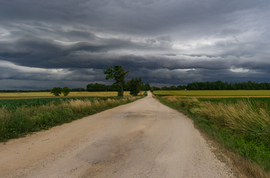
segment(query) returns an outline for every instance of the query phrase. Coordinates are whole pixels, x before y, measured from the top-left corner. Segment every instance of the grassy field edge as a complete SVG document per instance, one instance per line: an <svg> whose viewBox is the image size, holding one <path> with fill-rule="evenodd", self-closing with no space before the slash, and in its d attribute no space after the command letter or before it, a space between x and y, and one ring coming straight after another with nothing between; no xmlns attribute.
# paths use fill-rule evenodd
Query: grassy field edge
<svg viewBox="0 0 270 178"><path fill-rule="evenodd" d="M208 96L217 97L226 97L224 96L231 97L236 97L249 96L247 97L256 96L269 97L270 95L270 90L157 90L153 92L155 95L162 96L169 96L196 97L201 97L205 96L210 97Z"/></svg>
<svg viewBox="0 0 270 178"><path fill-rule="evenodd" d="M265 161L269 163L269 152L264 150L266 149L262 146L255 145L252 141L248 142L241 136L235 133L231 130L212 123L208 121L199 115L194 113L190 112L190 108L188 109L180 105L157 96L156 98L165 105L183 113L193 120L196 127L202 132L220 148L217 148L224 153L231 159L237 170L243 174L248 177L263 178L270 177L269 170L269 165L265 165ZM254 160L253 156L255 154L251 152L260 153L258 160Z"/></svg>
<svg viewBox="0 0 270 178"><path fill-rule="evenodd" d="M9 110L4 107L0 109L0 142L5 142L10 139L22 137L30 133L48 129L54 126L60 125L66 123L72 122L74 120L80 119L86 116L92 115L102 111L116 107L120 105L126 104L142 98L146 96L145 92L144 95L135 97L131 96L124 97L123 99L118 97L112 99L112 98L91 101L86 99L84 100L72 100L64 101L58 105L52 104L39 106L27 107L20 107L14 110Z"/></svg>
<svg viewBox="0 0 270 178"><path fill-rule="evenodd" d="M119 94L118 93L117 91L107 91L93 92L83 91L81 92L70 92L68 96L63 96L63 94L59 96L54 96L52 93L48 92L19 92L17 93L13 92L9 93L5 92L0 93L0 101L3 100L25 99L29 99L48 98L53 98L57 99L61 98L62 99L76 97L115 97ZM130 96L130 91L124 91L124 96ZM144 91L139 91L141 92L137 95L143 95Z"/></svg>

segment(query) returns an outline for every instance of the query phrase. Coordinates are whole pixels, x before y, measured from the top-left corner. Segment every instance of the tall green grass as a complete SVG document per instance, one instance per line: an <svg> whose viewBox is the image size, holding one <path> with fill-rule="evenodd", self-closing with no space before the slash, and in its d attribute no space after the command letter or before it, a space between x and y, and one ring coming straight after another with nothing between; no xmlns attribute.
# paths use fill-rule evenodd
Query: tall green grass
<svg viewBox="0 0 270 178"><path fill-rule="evenodd" d="M270 171L270 109L267 103L263 103L264 99L261 102L259 99L251 101L247 99L245 100L233 100L235 99L224 101L220 100L219 102L211 100L200 101L195 98L189 98L163 97L158 99L163 103L188 115L191 119L192 118L197 126L211 137L222 145L234 151L246 159L251 161L259 165L264 170ZM266 176L256 176L257 173L251 171L250 175L253 177L264 177ZM264 175L266 174L260 173L260 175Z"/></svg>
<svg viewBox="0 0 270 178"><path fill-rule="evenodd" d="M91 100L87 99L81 100L70 100L64 101L58 104L53 103L37 106L24 106L18 107L14 109L8 109L5 107L0 108L0 141L7 141L8 139L21 137L29 133L41 130L48 129L56 125L59 125L65 123L70 122L79 118L100 112L107 109L115 107L119 105L128 103L133 101L142 97L142 96L135 97L129 96L122 99L118 97L114 98L100 99Z"/></svg>

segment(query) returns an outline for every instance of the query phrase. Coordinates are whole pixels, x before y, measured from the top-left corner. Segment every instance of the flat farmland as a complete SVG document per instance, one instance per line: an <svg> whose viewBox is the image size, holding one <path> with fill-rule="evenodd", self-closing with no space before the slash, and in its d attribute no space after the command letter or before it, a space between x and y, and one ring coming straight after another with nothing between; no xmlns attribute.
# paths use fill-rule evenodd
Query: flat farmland
<svg viewBox="0 0 270 178"><path fill-rule="evenodd" d="M66 97L62 95L57 97L52 94L49 92L27 92L9 93L0 93L0 100L3 99L25 99L44 98L58 98L77 97L112 97L117 96L117 92L113 91L110 91L106 92L70 92L68 96L66 96ZM130 95L129 92L130 91L125 91L124 94L126 96ZM140 92L139 95L141 95L145 92Z"/></svg>
<svg viewBox="0 0 270 178"><path fill-rule="evenodd" d="M237 97L270 97L270 90L169 90L157 90L159 91L154 91L154 94L160 96L177 96L182 97L189 96L201 98L218 98Z"/></svg>

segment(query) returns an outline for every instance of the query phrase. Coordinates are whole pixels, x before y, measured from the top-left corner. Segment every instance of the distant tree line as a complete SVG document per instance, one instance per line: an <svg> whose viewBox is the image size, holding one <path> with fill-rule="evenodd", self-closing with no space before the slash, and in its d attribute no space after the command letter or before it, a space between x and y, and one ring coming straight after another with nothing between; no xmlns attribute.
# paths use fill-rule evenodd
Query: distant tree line
<svg viewBox="0 0 270 178"><path fill-rule="evenodd" d="M119 91L120 86L117 84L108 85L96 83L91 83L87 85L86 90L87 91L91 92L92 91ZM150 83L145 83L147 84L141 84L140 86L140 90L143 91L147 91L151 89L150 85L148 84ZM130 91L131 86L126 83L124 83L123 86L124 91Z"/></svg>
<svg viewBox="0 0 270 178"><path fill-rule="evenodd" d="M249 82L242 82L236 83L238 82L230 83L226 82L224 83L221 81L217 81L215 82L197 82L189 83L186 88L188 90L270 90L270 83L260 83L248 81Z"/></svg>
<svg viewBox="0 0 270 178"><path fill-rule="evenodd" d="M194 90L270 90L270 83L260 83L248 81L249 82L231 82L231 83L219 81L214 81L216 82L196 82L190 83L187 85L182 85L166 87L167 86L161 87L157 87L153 86L151 90Z"/></svg>
<svg viewBox="0 0 270 178"><path fill-rule="evenodd" d="M161 87L158 87L154 86L150 88L153 90L185 90L186 89L186 85L182 85L174 86L174 85L169 87L165 86Z"/></svg>
<svg viewBox="0 0 270 178"><path fill-rule="evenodd" d="M84 88L72 88L74 89L70 89L70 91L80 91L78 92L82 91L86 91L86 89Z"/></svg>
<svg viewBox="0 0 270 178"><path fill-rule="evenodd" d="M157 90L186 90L184 89L191 90L270 90L270 83L265 83L267 82L262 83L247 81L249 82L231 82L231 83L219 81L214 81L216 82L196 82L190 83L186 85L170 86L159 87L153 86L151 87L149 83L141 84L139 89L140 91ZM119 85L115 83L111 85L108 85L96 83L91 83L87 85L86 89L84 88L74 88L69 90L72 91L90 91L88 92L95 91L119 91ZM1 93L30 92L51 92L51 88L47 90L0 90ZM130 87L133 86L127 83L124 83L123 86L124 91L130 91Z"/></svg>

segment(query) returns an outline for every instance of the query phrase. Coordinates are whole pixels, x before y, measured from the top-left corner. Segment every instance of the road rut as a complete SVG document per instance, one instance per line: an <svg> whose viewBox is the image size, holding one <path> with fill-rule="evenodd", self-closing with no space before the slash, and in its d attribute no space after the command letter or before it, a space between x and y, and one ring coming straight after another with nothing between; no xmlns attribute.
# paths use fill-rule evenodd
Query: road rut
<svg viewBox="0 0 270 178"><path fill-rule="evenodd" d="M234 177L232 172L225 164L218 160L202 136L194 127L192 121L182 114L161 104L157 100L153 99L150 91L147 97L125 105L112 109L60 126L55 127L49 130L35 133L24 138L16 139L0 144L0 177L50 177L54 178L59 177L68 178L79 177L83 178L94 177L127 178L131 177L150 178L159 178L203 177L208 178L215 177L219 178L224 177Z"/></svg>

